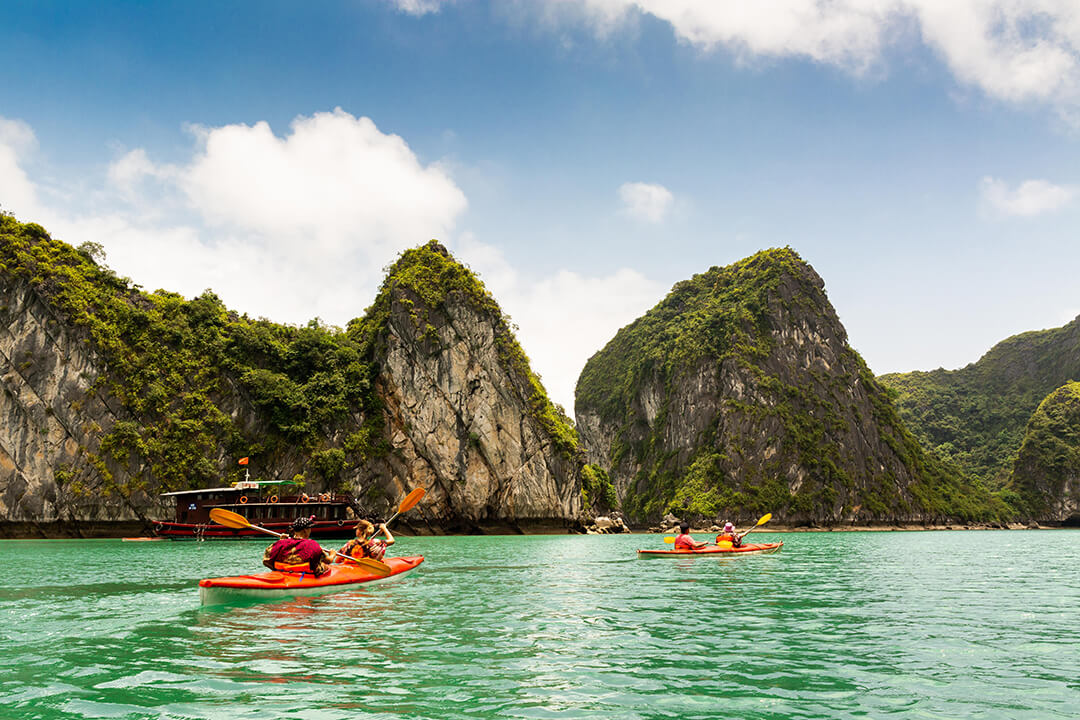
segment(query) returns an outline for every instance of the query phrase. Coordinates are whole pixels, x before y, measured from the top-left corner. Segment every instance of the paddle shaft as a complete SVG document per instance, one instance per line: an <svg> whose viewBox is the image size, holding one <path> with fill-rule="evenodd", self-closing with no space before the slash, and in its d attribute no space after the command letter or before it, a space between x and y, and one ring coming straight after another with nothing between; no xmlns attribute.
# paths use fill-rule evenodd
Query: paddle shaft
<svg viewBox="0 0 1080 720"><path fill-rule="evenodd" d="M739 536L740 540L751 532L752 532L772 518L771 512L759 519L755 526L749 529L740 535Z"/></svg>

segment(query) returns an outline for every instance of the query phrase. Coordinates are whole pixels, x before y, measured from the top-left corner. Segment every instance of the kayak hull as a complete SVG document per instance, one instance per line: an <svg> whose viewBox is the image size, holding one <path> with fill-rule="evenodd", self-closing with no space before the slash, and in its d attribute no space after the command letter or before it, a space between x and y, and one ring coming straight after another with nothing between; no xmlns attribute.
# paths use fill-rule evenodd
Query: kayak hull
<svg viewBox="0 0 1080 720"><path fill-rule="evenodd" d="M783 542L770 543L745 544L737 548L731 547L709 547L699 550L692 551L680 550L637 550L638 557L683 557L703 555L732 555L755 554L766 554L778 552L783 547Z"/></svg>
<svg viewBox="0 0 1080 720"><path fill-rule="evenodd" d="M331 565L331 571L320 577L314 577L311 573L269 572L240 576L204 579L199 582L200 601L202 605L215 605L254 600L272 600L293 597L311 597L352 590L371 585L388 583L398 580L417 568L423 561L423 556L384 558L383 562L391 567L391 575L381 576L362 566L341 564Z"/></svg>

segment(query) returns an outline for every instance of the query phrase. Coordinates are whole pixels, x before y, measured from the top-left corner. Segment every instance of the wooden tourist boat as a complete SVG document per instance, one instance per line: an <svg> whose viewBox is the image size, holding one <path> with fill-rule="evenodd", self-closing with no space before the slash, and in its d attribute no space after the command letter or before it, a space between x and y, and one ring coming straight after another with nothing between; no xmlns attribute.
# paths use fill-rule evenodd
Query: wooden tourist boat
<svg viewBox="0 0 1080 720"><path fill-rule="evenodd" d="M255 525L280 533L287 533L294 518L312 514L316 518L311 537L316 539L353 537L358 519L358 506L350 495L335 493L307 493L290 481L260 481L243 480L230 486L163 493L162 497L175 498L175 518L171 521L154 521L154 532L159 537L200 540L254 538L265 539L265 535L253 529L224 527L211 521L210 510L220 508L238 513Z"/></svg>

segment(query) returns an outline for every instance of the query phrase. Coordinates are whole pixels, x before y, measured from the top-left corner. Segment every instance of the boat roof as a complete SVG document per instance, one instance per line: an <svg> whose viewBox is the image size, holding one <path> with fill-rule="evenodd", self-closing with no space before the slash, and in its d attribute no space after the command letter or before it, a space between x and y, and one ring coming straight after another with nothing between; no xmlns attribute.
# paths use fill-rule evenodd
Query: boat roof
<svg viewBox="0 0 1080 720"><path fill-rule="evenodd" d="M215 488L206 488L162 493L159 495L163 497L170 496L214 492L224 492L228 491L239 492L241 491L234 487L219 487Z"/></svg>
<svg viewBox="0 0 1080 720"><path fill-rule="evenodd" d="M189 494L222 492L241 492L248 488L242 488L231 486L226 487L206 488L161 493L160 497L176 496ZM258 480L256 481L245 481L251 484L256 484L259 486L269 486L296 485L295 481L291 480Z"/></svg>

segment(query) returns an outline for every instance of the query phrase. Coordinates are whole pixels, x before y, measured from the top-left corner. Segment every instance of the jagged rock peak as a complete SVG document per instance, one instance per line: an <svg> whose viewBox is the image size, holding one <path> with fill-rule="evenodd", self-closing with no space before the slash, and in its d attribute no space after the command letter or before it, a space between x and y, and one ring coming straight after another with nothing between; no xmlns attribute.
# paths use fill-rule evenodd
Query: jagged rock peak
<svg viewBox="0 0 1080 720"><path fill-rule="evenodd" d="M363 319L350 324L349 332L370 351L369 360L379 369L378 389L385 403L387 431L394 452L375 471L429 487L424 512L443 526L468 528L579 525L584 510L581 477L583 460L573 425L550 399L514 336L509 321L479 279L450 255L437 241L406 251L390 269L377 297Z"/></svg>
<svg viewBox="0 0 1080 720"><path fill-rule="evenodd" d="M474 309L490 314L493 321L509 326L497 302L475 274L456 260L444 246L436 240L431 240L427 244L404 251L388 270L375 301L362 319L354 320L350 327L363 334L376 334L385 328L392 302L420 303L423 313L439 307L452 298L455 302L468 302Z"/></svg>
<svg viewBox="0 0 1080 720"><path fill-rule="evenodd" d="M625 512L635 521L655 521L666 512L703 520L752 519L768 511L787 521L817 523L927 520L950 513L943 492L966 498L974 492L922 450L900 422L890 400L856 352L847 343L846 333L826 296L822 278L790 248L768 249L728 266L716 267L677 284L662 302L622 330L586 364L578 383L575 406L579 430L590 460L610 472Z"/></svg>
<svg viewBox="0 0 1080 720"><path fill-rule="evenodd" d="M679 368L691 366L702 358L741 355L759 356L772 344L770 322L784 322L795 305L802 306L816 327L827 321L829 334L843 344L847 335L825 295L823 279L792 248L766 249L726 267L716 267L675 284L669 294L654 308L622 330L587 362L576 388L575 413L597 412L608 418L622 411L632 390L646 373L659 372L667 380Z"/></svg>

